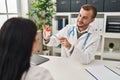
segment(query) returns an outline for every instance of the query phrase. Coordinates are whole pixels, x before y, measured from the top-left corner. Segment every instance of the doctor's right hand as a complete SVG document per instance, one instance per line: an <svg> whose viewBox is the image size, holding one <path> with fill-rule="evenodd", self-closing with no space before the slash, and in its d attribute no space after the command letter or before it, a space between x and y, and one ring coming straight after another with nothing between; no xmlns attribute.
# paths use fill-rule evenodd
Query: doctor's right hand
<svg viewBox="0 0 120 80"><path fill-rule="evenodd" d="M60 39L59 37L60 43L60 44L67 48L68 49L72 48L71 47L71 45L67 39L68 38L62 37Z"/></svg>
<svg viewBox="0 0 120 80"><path fill-rule="evenodd" d="M44 40L49 40L50 38L51 32L51 28L48 26L44 26L43 29L43 36Z"/></svg>

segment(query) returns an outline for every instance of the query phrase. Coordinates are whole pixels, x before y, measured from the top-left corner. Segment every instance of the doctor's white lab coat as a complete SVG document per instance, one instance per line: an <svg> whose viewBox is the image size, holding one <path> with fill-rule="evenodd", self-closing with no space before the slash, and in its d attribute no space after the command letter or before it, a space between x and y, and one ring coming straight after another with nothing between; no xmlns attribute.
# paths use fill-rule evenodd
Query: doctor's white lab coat
<svg viewBox="0 0 120 80"><path fill-rule="evenodd" d="M87 64L94 60L95 54L97 50L99 43L100 39L100 35L96 32L92 30L94 29L90 26L88 28L90 29L87 29L87 33L83 34L82 36L77 39L77 28L76 30L77 26L75 25L68 25L65 27L56 34L51 36L50 39L49 43L47 43L47 46L58 46L60 43L59 38L61 37L63 37L67 38L67 39L70 43L72 46L70 50L69 50L63 46L61 46L61 56L64 57L70 57L78 61L83 64ZM85 45L83 47L83 45L88 34L89 32L90 34L90 35L87 40ZM72 54L70 52L73 47L74 47Z"/></svg>

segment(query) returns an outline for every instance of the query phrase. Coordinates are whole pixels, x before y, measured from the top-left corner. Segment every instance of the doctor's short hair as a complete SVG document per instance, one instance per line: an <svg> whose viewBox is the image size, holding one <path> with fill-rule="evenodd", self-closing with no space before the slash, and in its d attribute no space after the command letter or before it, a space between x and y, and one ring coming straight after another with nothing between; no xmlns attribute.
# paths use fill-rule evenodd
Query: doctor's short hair
<svg viewBox="0 0 120 80"><path fill-rule="evenodd" d="M93 15L92 18L95 18L97 14L97 9L95 8L96 7L90 4L86 4L84 5L80 8L84 8L83 9L88 11L92 10L93 11Z"/></svg>

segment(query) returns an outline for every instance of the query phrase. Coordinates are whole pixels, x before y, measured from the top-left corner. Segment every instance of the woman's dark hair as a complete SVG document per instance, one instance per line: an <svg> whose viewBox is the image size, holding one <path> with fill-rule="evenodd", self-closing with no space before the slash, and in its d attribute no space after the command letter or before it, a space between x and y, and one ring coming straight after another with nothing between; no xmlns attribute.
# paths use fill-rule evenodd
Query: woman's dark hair
<svg viewBox="0 0 120 80"><path fill-rule="evenodd" d="M24 72L28 70L30 66L30 58L32 51L33 42L35 41L36 31L37 33L37 28L35 24L30 20L28 19L22 18L18 17L20 18L13 18L9 19L5 22L1 28L0 33L0 80L21 80L21 78Z"/></svg>

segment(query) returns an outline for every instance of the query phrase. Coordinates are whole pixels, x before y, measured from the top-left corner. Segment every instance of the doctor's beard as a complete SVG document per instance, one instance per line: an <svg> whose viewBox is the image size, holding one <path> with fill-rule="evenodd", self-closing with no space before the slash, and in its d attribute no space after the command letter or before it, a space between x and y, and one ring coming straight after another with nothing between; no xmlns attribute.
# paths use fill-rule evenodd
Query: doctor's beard
<svg viewBox="0 0 120 80"><path fill-rule="evenodd" d="M82 25L85 25L81 23L77 23L77 27L79 28L83 28L84 26Z"/></svg>
<svg viewBox="0 0 120 80"><path fill-rule="evenodd" d="M77 24L77 27L80 32L85 30L86 29L87 29L88 24L87 26L83 24Z"/></svg>

